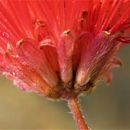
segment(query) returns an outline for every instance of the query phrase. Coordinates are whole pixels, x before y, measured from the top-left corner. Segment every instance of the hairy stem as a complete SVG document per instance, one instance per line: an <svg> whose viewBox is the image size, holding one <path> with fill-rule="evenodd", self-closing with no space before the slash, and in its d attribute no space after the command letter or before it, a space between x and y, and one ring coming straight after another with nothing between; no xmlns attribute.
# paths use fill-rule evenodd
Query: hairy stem
<svg viewBox="0 0 130 130"><path fill-rule="evenodd" d="M68 101L68 105L73 115L73 117L76 122L79 129L80 130L89 130L84 118L83 117L82 112L81 114L80 107L78 101L78 99L76 99L72 98L74 99L69 99Z"/></svg>

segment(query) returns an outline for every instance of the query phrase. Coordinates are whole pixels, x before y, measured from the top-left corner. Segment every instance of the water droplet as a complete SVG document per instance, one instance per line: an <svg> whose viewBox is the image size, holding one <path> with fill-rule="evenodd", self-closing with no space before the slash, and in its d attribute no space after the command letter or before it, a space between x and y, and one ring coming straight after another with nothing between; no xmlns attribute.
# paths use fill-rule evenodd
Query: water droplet
<svg viewBox="0 0 130 130"><path fill-rule="evenodd" d="M12 75L15 76L15 72L13 72Z"/></svg>
<svg viewBox="0 0 130 130"><path fill-rule="evenodd" d="M2 35L3 37L8 38L9 38L9 34L7 32L3 32Z"/></svg>
<svg viewBox="0 0 130 130"><path fill-rule="evenodd" d="M8 51L12 51L12 48L10 43L7 43L7 49Z"/></svg>
<svg viewBox="0 0 130 130"><path fill-rule="evenodd" d="M16 46L17 44L17 47L21 46L24 41L24 39L20 39L22 40L17 41Z"/></svg>

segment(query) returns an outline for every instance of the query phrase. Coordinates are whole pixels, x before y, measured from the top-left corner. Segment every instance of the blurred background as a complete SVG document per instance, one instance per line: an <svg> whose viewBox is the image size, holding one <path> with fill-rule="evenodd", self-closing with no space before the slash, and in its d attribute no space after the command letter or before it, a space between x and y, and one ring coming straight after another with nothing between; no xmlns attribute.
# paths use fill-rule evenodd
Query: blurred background
<svg viewBox="0 0 130 130"><path fill-rule="evenodd" d="M46 100L45 98L33 93L26 93L14 86L12 82L8 80L1 76L0 79L0 129L34 129L57 130L72 130L76 129L74 122L65 101L54 101ZM119 129L121 130L130 129L130 46L126 46L120 51L119 55L122 59L124 63L124 67L114 69L113 73L114 75L113 81L111 86L107 86L105 83L101 83L95 91L89 95L84 96L80 97L80 101L82 108L82 110L89 125L92 130L106 130L104 129L115 130Z"/></svg>

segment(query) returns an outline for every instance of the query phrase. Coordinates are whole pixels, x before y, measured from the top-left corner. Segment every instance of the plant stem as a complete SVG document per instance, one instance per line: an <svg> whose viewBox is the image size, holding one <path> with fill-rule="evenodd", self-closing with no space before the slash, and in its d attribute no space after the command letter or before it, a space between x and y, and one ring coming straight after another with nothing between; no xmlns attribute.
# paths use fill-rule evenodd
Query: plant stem
<svg viewBox="0 0 130 130"><path fill-rule="evenodd" d="M79 107L78 99L73 98L68 100L68 105L73 115L73 117L76 122L79 129L80 130L89 130L84 118L83 118L82 114L80 110L80 105Z"/></svg>

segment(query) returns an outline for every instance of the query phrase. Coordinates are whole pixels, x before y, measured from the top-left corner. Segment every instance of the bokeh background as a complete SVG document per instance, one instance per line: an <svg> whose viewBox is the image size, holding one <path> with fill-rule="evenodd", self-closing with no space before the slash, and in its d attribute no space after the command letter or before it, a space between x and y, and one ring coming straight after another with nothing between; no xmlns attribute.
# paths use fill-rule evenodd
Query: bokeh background
<svg viewBox="0 0 130 130"><path fill-rule="evenodd" d="M33 93L26 93L14 86L12 82L8 80L1 76L0 79L0 129L33 129L56 130L72 130L77 129L75 125L70 112L65 101L56 101L46 100L45 98ZM124 66L120 68L114 69L113 74L114 72L114 77L113 82L111 86L107 86L105 83L101 83L98 87L92 94L80 97L81 107L82 105L82 110L85 116L90 127L94 130L115 130L119 129L121 130L130 129L130 46L126 45L120 52L119 55L122 59L124 63Z"/></svg>

